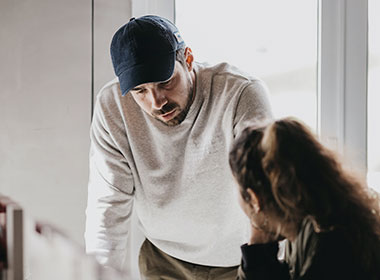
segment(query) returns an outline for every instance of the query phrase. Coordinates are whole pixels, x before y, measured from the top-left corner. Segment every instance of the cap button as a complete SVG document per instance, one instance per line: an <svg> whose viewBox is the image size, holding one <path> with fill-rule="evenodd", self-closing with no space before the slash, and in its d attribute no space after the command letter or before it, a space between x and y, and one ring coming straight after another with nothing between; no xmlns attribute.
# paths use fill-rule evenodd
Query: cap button
<svg viewBox="0 0 380 280"><path fill-rule="evenodd" d="M130 20L130 21L135 20L135 17L132 17Z"/></svg>

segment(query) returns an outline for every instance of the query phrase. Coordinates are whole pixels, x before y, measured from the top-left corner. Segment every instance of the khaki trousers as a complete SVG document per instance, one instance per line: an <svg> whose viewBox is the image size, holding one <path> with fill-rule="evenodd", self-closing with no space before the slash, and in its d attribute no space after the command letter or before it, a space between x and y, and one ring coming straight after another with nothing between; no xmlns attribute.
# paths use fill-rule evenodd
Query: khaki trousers
<svg viewBox="0 0 380 280"><path fill-rule="evenodd" d="M139 267L142 280L217 280L235 280L237 276L237 272L238 266L230 267L214 267L194 264L177 259L170 256L163 252L146 239L142 245L139 257Z"/></svg>

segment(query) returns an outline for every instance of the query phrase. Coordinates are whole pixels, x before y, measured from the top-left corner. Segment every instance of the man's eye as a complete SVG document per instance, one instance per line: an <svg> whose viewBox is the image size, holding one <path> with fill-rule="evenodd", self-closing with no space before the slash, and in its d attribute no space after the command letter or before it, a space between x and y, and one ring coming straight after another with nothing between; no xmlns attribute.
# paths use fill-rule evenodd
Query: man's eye
<svg viewBox="0 0 380 280"><path fill-rule="evenodd" d="M146 92L146 90L144 89L140 89L136 91L135 92L135 93L140 95L141 94L145 94Z"/></svg>
<svg viewBox="0 0 380 280"><path fill-rule="evenodd" d="M164 87L167 87L171 85L172 83L172 78L171 80L164 82L163 81L160 85Z"/></svg>

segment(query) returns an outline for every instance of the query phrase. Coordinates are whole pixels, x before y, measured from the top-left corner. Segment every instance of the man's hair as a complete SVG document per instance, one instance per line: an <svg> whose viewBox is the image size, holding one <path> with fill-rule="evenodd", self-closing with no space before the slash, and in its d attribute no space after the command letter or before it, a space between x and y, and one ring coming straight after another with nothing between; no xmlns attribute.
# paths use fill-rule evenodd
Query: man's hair
<svg viewBox="0 0 380 280"><path fill-rule="evenodd" d="M256 195L263 212L270 221L281 221L299 226L303 219L307 217L313 221L316 231L329 231L336 228L345 235L359 261L367 271L374 270L374 264L380 263L380 219L379 198L360 180L344 169L334 153L323 146L308 128L300 122L292 118L286 118L257 127L250 127L245 129L235 143L230 153L229 161L233 174L240 186L242 197L249 195L246 189L250 188ZM373 271L374 278L379 272Z"/></svg>
<svg viewBox="0 0 380 280"><path fill-rule="evenodd" d="M182 64L182 66L186 66L186 62L185 53L186 46L185 46L181 48L176 51L176 60Z"/></svg>

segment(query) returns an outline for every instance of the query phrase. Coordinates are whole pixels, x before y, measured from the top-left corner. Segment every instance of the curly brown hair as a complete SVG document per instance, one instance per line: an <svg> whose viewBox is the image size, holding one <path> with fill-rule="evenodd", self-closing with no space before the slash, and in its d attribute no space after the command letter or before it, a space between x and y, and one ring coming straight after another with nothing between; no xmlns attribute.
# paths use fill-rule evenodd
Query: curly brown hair
<svg viewBox="0 0 380 280"><path fill-rule="evenodd" d="M246 128L235 142L230 154L230 166L235 177L240 186L242 197L248 196L247 188L252 189L259 201L262 210L269 220L281 221L299 226L304 218L312 218L316 231L342 230L349 241L354 253L367 271L370 271L380 263L380 216L379 197L355 176L345 169L334 153L323 146L306 126L294 118L285 118L260 126Z"/></svg>

